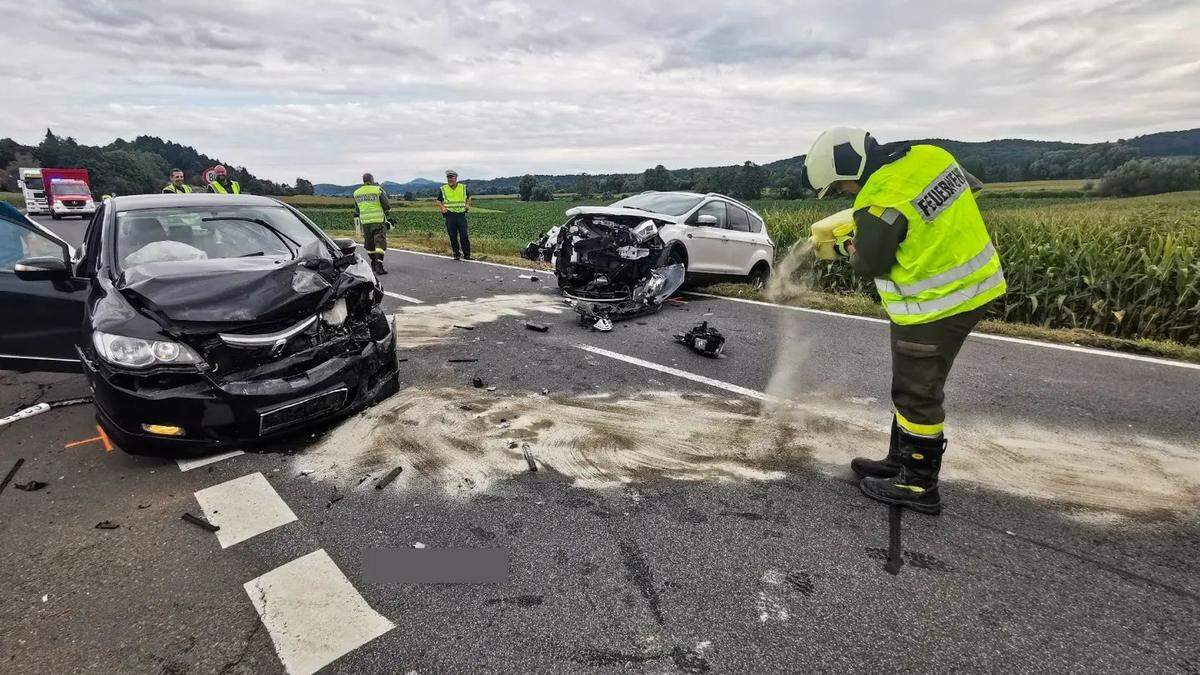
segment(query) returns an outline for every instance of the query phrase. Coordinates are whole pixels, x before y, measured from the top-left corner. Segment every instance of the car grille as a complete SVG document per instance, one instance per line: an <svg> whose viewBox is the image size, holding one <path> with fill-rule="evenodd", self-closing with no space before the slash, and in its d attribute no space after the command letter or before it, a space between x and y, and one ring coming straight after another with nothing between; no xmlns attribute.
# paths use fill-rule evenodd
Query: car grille
<svg viewBox="0 0 1200 675"><path fill-rule="evenodd" d="M85 202L84 200L63 200L63 203L67 206L73 208L79 208L84 206Z"/></svg>

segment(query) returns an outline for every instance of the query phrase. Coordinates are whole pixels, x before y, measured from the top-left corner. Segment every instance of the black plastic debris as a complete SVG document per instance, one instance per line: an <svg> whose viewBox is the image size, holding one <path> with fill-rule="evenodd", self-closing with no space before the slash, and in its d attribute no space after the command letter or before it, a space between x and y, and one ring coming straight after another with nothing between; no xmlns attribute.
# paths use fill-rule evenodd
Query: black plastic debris
<svg viewBox="0 0 1200 675"><path fill-rule="evenodd" d="M526 329L544 333L549 331L549 325L532 322L526 322L525 325Z"/></svg>
<svg viewBox="0 0 1200 675"><path fill-rule="evenodd" d="M476 328L472 326L458 325L454 325L454 328L471 331L475 329Z"/></svg>
<svg viewBox="0 0 1200 675"><path fill-rule="evenodd" d="M110 530L119 528L121 526L119 524L106 520L100 522L95 525L95 529L99 529Z"/></svg>
<svg viewBox="0 0 1200 675"><path fill-rule="evenodd" d="M18 458L13 466L0 484L0 493L2 493L5 488L15 475L25 461L24 458Z"/></svg>
<svg viewBox="0 0 1200 675"><path fill-rule="evenodd" d="M202 518L196 516L186 511L180 518L210 532L215 532L219 531L220 527L213 524Z"/></svg>
<svg viewBox="0 0 1200 675"><path fill-rule="evenodd" d="M474 363L479 360L476 358L452 358L447 360L450 363Z"/></svg>
<svg viewBox="0 0 1200 675"><path fill-rule="evenodd" d="M25 483L18 483L14 484L14 488L24 491L31 492L46 488L47 483L35 480L31 480Z"/></svg>
<svg viewBox="0 0 1200 675"><path fill-rule="evenodd" d="M403 470L403 466L398 466L385 475L374 487L378 490L385 488L401 474Z"/></svg>
<svg viewBox="0 0 1200 675"><path fill-rule="evenodd" d="M529 468L529 472L537 472L538 469L530 448L529 444L524 444L522 447L522 452Z"/></svg>
<svg viewBox="0 0 1200 675"><path fill-rule="evenodd" d="M539 277L535 275L530 275L529 277L530 281L535 283L540 281Z"/></svg>
<svg viewBox="0 0 1200 675"><path fill-rule="evenodd" d="M697 325L686 333L677 334L673 337L680 343L688 346L698 353L711 358L718 358L723 350L725 338L717 329L709 327L708 322L706 321Z"/></svg>
<svg viewBox="0 0 1200 675"><path fill-rule="evenodd" d="M329 508L333 505L345 498L345 494L339 492L335 489L331 494L327 503L327 508Z"/></svg>
<svg viewBox="0 0 1200 675"><path fill-rule="evenodd" d="M476 388L484 388L484 382L481 377L475 377L472 381L473 386Z"/></svg>

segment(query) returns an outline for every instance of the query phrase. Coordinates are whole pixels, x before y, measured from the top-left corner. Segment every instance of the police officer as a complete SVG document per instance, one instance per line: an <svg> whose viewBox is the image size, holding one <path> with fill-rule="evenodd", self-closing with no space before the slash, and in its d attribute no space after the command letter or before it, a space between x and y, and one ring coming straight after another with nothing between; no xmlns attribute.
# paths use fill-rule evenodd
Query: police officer
<svg viewBox="0 0 1200 675"><path fill-rule="evenodd" d="M438 195L439 208L445 219L446 230L449 238L454 260L459 260L461 246L461 257L467 260L472 260L466 215L471 206L471 196L466 185L458 182L458 175L453 169L446 172L447 183L441 186Z"/></svg>
<svg viewBox="0 0 1200 675"><path fill-rule="evenodd" d="M213 179L208 186L208 192L220 194L241 194L240 185L238 181L234 181L230 179L226 168L222 165L218 165L213 168Z"/></svg>
<svg viewBox="0 0 1200 675"><path fill-rule="evenodd" d="M362 177L363 185L354 192L355 212L362 230L363 244L372 262L372 267L376 274L383 275L388 273L383 264L384 257L387 247L387 215L390 211L390 205L386 194L380 186L375 184L372 174L364 173Z"/></svg>
<svg viewBox="0 0 1200 675"><path fill-rule="evenodd" d="M170 178L169 182L162 190L163 193L181 194L190 194L192 191L191 187L184 182L184 175L182 169L172 169L170 173Z"/></svg>
<svg viewBox="0 0 1200 675"><path fill-rule="evenodd" d="M863 129L836 127L823 132L805 158L805 178L820 198L836 192L854 196L855 234L847 249L852 267L859 274L873 279L890 319L892 363L892 398L895 409L889 451L882 461L856 457L851 464L864 494L876 500L936 515L942 509L937 480L946 444L944 436L944 386L960 346L994 301L1007 291L1000 260L989 236L972 191L975 179L962 169L951 154L938 146L901 143L880 145Z"/></svg>

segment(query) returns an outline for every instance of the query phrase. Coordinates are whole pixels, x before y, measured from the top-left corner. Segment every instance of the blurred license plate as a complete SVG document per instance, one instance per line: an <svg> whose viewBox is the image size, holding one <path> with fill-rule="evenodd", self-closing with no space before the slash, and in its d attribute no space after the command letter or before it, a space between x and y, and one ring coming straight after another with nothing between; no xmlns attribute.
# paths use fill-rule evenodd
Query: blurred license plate
<svg viewBox="0 0 1200 675"><path fill-rule="evenodd" d="M280 407L268 412L260 414L260 434L265 434L339 409L343 404L347 395L347 390L342 388Z"/></svg>

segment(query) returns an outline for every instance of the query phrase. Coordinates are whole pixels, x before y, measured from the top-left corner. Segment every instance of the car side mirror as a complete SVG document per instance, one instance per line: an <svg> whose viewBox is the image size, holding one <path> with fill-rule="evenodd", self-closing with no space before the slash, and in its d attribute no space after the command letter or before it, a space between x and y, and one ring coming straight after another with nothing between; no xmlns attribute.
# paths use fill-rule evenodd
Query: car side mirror
<svg viewBox="0 0 1200 675"><path fill-rule="evenodd" d="M709 214L702 214L697 217L696 224L700 226L717 226L718 220L716 216Z"/></svg>
<svg viewBox="0 0 1200 675"><path fill-rule="evenodd" d="M357 247L357 243L353 239L347 238L334 238L333 242L340 252L344 255L348 255L354 253Z"/></svg>
<svg viewBox="0 0 1200 675"><path fill-rule="evenodd" d="M14 272L18 278L27 281L50 280L59 280L68 278L71 274L67 265L61 258L51 256L35 256L22 259L15 263Z"/></svg>

